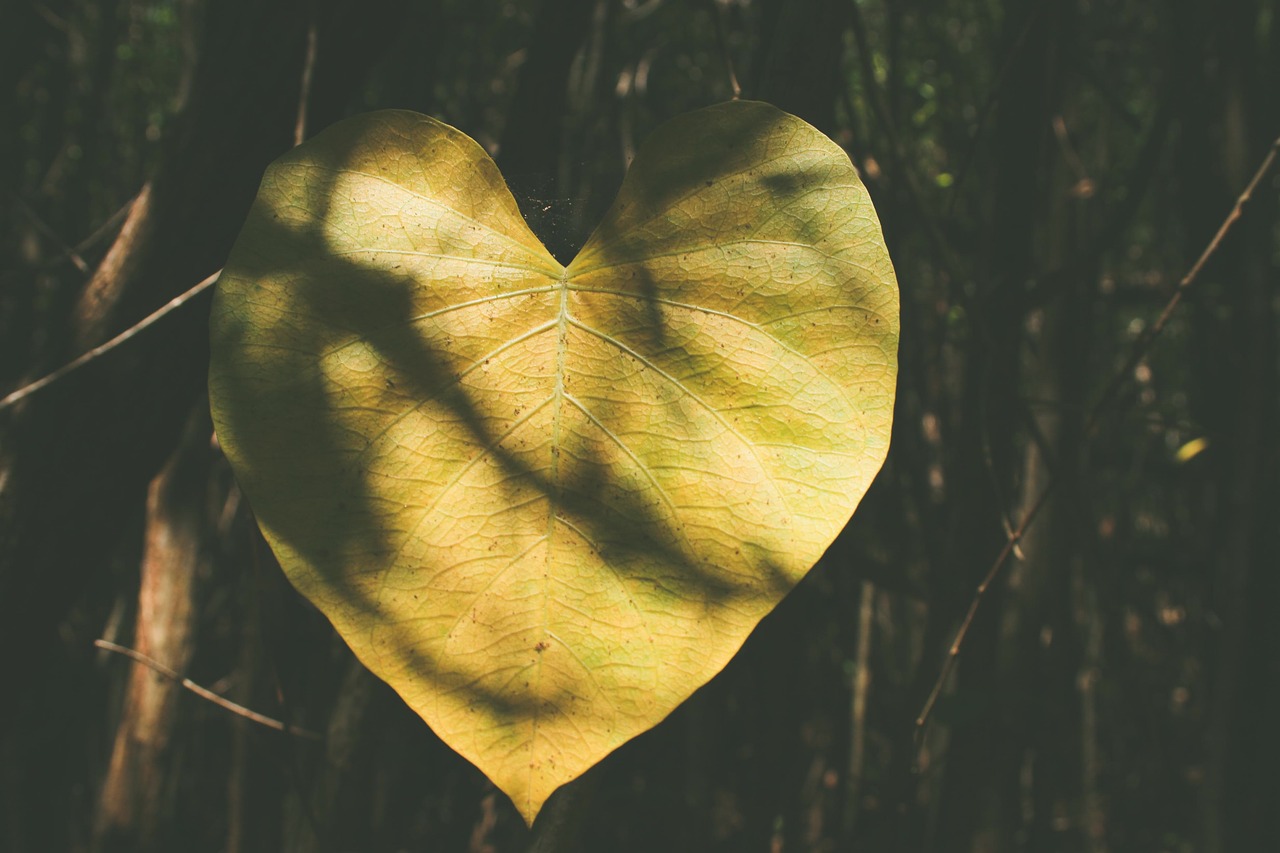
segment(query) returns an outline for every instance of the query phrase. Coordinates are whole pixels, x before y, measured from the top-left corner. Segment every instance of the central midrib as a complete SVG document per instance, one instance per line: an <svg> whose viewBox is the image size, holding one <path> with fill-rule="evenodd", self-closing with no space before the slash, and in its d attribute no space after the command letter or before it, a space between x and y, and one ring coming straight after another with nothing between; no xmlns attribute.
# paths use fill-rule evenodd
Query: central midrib
<svg viewBox="0 0 1280 853"><path fill-rule="evenodd" d="M545 540L546 553L542 583L542 636L538 636L538 642L543 644L550 632L549 619L550 588L552 573L552 559L555 543L555 523L562 498L559 477L559 461L565 390L565 371L569 324L568 308L569 280L568 270L563 270L559 276L559 302L558 306L553 419L548 483L550 487ZM538 652L532 693L535 697L541 694L542 663L544 655ZM537 733L541 710L540 705L532 716L530 747L532 753L536 754ZM529 791L533 787L531 777ZM529 775L533 776L533 766Z"/></svg>

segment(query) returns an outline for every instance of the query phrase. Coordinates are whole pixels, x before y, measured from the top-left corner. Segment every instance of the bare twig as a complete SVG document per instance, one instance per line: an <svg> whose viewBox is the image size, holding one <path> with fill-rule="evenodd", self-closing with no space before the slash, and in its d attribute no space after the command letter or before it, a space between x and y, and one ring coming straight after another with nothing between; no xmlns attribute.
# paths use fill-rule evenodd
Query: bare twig
<svg viewBox="0 0 1280 853"><path fill-rule="evenodd" d="M1241 216L1243 207L1251 198L1261 180L1271 168L1280 152L1280 137L1277 137L1250 181L1209 243L1191 268L1181 280L1155 322L1144 330L1132 347L1130 355L1121 367L1114 373L1095 403L1086 424L1086 433L1091 433L1096 426L1099 416L1127 381L1155 338L1160 335L1185 294L1219 246L1230 229Z"/></svg>
<svg viewBox="0 0 1280 853"><path fill-rule="evenodd" d="M1054 478L1045 488L1030 507L1017 528L1008 533L1006 543L983 579L976 589L975 594L948 650L947 657L928 697L915 723L915 733L917 748L921 745L925 727L944 686L956 664L965 639L988 590L997 578L1013 552L1048 499L1057 482Z"/></svg>
<svg viewBox="0 0 1280 853"><path fill-rule="evenodd" d="M734 65L728 43L727 31L724 20L724 11L720 3L715 0L706 0L709 11L713 20L718 48L720 52L724 63L734 101L740 99L742 94L741 87L737 78Z"/></svg>
<svg viewBox="0 0 1280 853"><path fill-rule="evenodd" d="M64 366L12 392L0 400L0 411L10 408L22 400L61 379L81 367L114 349L181 307L212 286L221 274L220 269L132 326L104 343L87 351Z"/></svg>
<svg viewBox="0 0 1280 853"><path fill-rule="evenodd" d="M82 258L75 248L71 246L48 224L39 215L22 197L15 193L9 192L10 197L14 203L37 230L58 247L64 257L69 258L81 273L88 275L91 269L87 262Z"/></svg>
<svg viewBox="0 0 1280 853"><path fill-rule="evenodd" d="M1092 407L1086 420L1086 436L1092 433L1101 415L1110 404L1156 338L1163 330L1187 291L1197 279L1207 262L1218 249L1229 230L1241 216L1243 208L1280 153L1280 137L1278 137L1215 234L1197 260L1181 280L1155 322L1134 342L1129 356L1119 369L1115 371ZM917 748L921 745L926 726L938 699L958 660L964 641L989 588L999 576L1018 543L1023 538L1058 483L1055 476L1033 502L1018 526L1009 534L1005 545L979 585L949 648L947 657L915 723L915 737Z"/></svg>
<svg viewBox="0 0 1280 853"><path fill-rule="evenodd" d="M84 262L83 255L108 236L114 236L129 213L137 197L136 193L90 234L74 246L55 256L35 263L0 272L0 290L10 281L55 269L64 263L69 262L83 272L87 271L79 265Z"/></svg>
<svg viewBox="0 0 1280 853"><path fill-rule="evenodd" d="M996 497L997 504L1001 507L1001 522L1006 536L1012 537L1014 528L1011 515L1002 508L1006 505L1004 489L995 466L994 456L991 444L987 406L989 382L984 380L980 397L980 413L979 417L980 439L983 456L983 465L991 487ZM1021 549L1016 543L1013 548L1013 555L1020 560L1025 559ZM991 360L988 356L983 371L989 375L991 368ZM1022 407L1030 421L1034 422L1034 418L1026 408ZM1049 457L1048 447L1041 447L1045 457ZM1039 436L1037 429L1033 434Z"/></svg>
<svg viewBox="0 0 1280 853"><path fill-rule="evenodd" d="M83 253L98 243L104 238L114 233L125 220L130 212L139 194L135 193L118 209L90 234L73 247L74 252Z"/></svg>
<svg viewBox="0 0 1280 853"><path fill-rule="evenodd" d="M98 648L123 655L165 677L177 682L186 689L222 708L256 723L274 730L314 740L322 740L321 736L315 732L270 718L227 699L181 675L169 667L138 651L103 639L97 639L94 644Z"/></svg>
<svg viewBox="0 0 1280 853"><path fill-rule="evenodd" d="M301 145L307 137L309 104L317 52L318 35L315 9L311 7L307 33L307 41L300 83L300 92L294 134L294 145Z"/></svg>

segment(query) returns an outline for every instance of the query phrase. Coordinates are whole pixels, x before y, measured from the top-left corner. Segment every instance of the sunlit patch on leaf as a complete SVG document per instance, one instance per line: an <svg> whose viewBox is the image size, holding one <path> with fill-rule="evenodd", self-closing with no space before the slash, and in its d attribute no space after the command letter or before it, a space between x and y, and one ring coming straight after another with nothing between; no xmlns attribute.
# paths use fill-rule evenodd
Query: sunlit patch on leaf
<svg viewBox="0 0 1280 853"><path fill-rule="evenodd" d="M843 151L808 124L764 104L737 101L686 114L659 128L639 152L612 208L577 257L563 268L531 233L491 159L465 134L407 111L374 113L340 123L272 165L217 289L210 391L219 438L290 581L325 613L365 665L395 688L441 737L502 787L530 823L552 791L659 721L722 668L755 626L813 565L848 520L888 452L896 369L899 296L872 204Z"/></svg>

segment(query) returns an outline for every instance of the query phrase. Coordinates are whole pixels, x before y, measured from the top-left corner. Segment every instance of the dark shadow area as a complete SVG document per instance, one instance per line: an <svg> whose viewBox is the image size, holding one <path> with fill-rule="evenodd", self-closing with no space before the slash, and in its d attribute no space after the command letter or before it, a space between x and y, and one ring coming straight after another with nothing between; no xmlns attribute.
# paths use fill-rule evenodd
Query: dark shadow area
<svg viewBox="0 0 1280 853"><path fill-rule="evenodd" d="M587 236L578 225L578 201L557 194L557 183L549 173L522 173L508 174L504 171L503 176L518 204L522 215L532 231L539 236L546 248L557 261L567 266L581 249Z"/></svg>

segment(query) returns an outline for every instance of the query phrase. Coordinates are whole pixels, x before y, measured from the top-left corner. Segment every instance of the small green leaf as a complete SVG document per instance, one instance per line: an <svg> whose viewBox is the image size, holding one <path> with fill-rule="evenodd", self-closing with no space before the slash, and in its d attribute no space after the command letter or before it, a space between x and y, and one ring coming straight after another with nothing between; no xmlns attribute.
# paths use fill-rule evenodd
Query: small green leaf
<svg viewBox="0 0 1280 853"><path fill-rule="evenodd" d="M665 716L724 666L755 626L813 565L844 525L882 463L889 441L896 368L898 297L890 263L870 200L843 151L808 124L764 104L734 101L679 117L660 128L640 151L610 212L568 269L556 262L526 226L496 167L479 146L452 127L409 112L380 112L342 122L272 165L217 288L210 391L219 438L287 576L325 613L364 664L394 687L443 739L490 776L531 823L550 793Z"/></svg>

